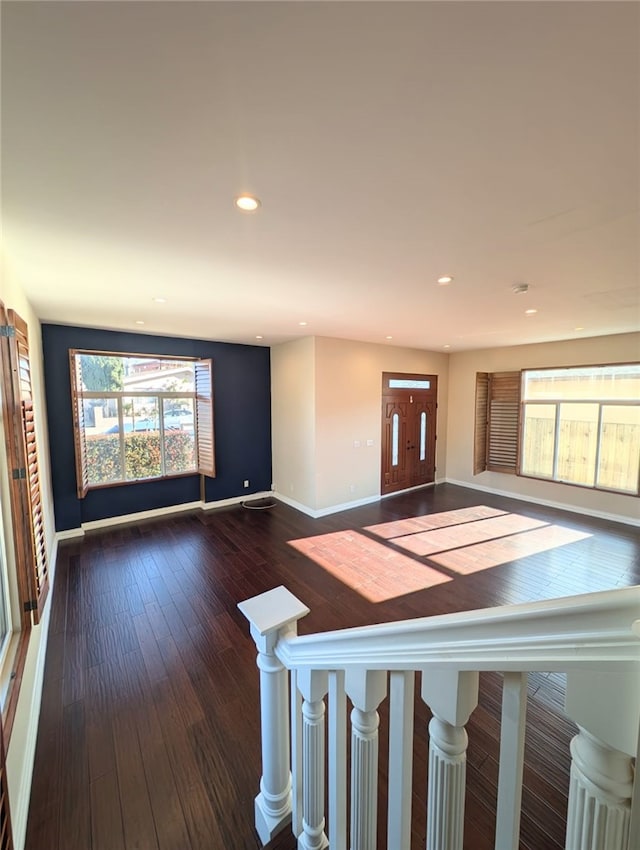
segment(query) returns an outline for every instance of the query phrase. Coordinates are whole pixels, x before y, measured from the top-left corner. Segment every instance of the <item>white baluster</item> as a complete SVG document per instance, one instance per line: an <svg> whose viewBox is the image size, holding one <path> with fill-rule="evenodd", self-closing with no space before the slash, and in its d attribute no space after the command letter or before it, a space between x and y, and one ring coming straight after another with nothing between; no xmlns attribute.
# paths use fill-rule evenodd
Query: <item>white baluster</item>
<svg viewBox="0 0 640 850"><path fill-rule="evenodd" d="M527 689L528 677L526 673L504 673L501 725L500 760L496 820L496 835L495 846L496 850L518 850L519 842L526 723Z"/></svg>
<svg viewBox="0 0 640 850"><path fill-rule="evenodd" d="M390 676L389 740L388 832L388 846L397 850L410 850L411 842L411 813L413 750L415 673L411 671L391 671Z"/></svg>
<svg viewBox="0 0 640 850"><path fill-rule="evenodd" d="M302 791L303 771L302 767L303 761L302 726L302 697L297 686L297 672L294 668L290 673L291 701L291 762L292 784L292 832L298 838L302 832Z"/></svg>
<svg viewBox="0 0 640 850"><path fill-rule="evenodd" d="M325 708L324 699L328 686L328 680L326 671L299 670L297 676L298 687L303 697L302 716L303 779L302 788L303 809L302 832L298 839L298 850L322 850L328 846L328 840L324 831L325 821L324 813L325 775Z"/></svg>
<svg viewBox="0 0 640 850"><path fill-rule="evenodd" d="M292 810L289 733L289 704L288 673L274 653L277 641L285 635L295 634L297 620L309 613L309 609L284 587L279 587L238 604L238 607L250 623L252 636L258 650L257 664L260 671L262 769L263 773L260 782L260 792L255 799L255 826L262 843L267 844L291 819Z"/></svg>
<svg viewBox="0 0 640 850"><path fill-rule="evenodd" d="M347 837L346 804L346 765L347 761L346 720L346 712L345 675L343 671L330 671L329 676L329 711L328 720L329 742L328 760L329 782L329 798L328 802L329 816L329 845L332 850L345 850Z"/></svg>
<svg viewBox="0 0 640 850"><path fill-rule="evenodd" d="M430 743L429 748L429 758L427 820L427 850L461 850L463 842L464 809L466 777L466 752L468 741L466 730L462 727L454 726L434 716L429 724Z"/></svg>
<svg viewBox="0 0 640 850"><path fill-rule="evenodd" d="M478 672L437 671L426 670L422 678L422 698L431 708L434 715L429 725L430 741L427 813L427 850L462 850L463 842L464 808L466 777L466 752L468 740L464 725L478 702Z"/></svg>
<svg viewBox="0 0 640 850"><path fill-rule="evenodd" d="M377 839L378 754L378 735L379 717L377 708L386 694L387 678L386 671L363 671L354 669L346 672L346 691L354 706L351 715L352 726L351 749L351 850L375 850Z"/></svg>
<svg viewBox="0 0 640 850"><path fill-rule="evenodd" d="M631 798L633 790L633 770L631 757L607 746L584 729L579 727L579 733L571 742L572 761L567 822L566 850L626 850L629 846L629 832L631 816Z"/></svg>

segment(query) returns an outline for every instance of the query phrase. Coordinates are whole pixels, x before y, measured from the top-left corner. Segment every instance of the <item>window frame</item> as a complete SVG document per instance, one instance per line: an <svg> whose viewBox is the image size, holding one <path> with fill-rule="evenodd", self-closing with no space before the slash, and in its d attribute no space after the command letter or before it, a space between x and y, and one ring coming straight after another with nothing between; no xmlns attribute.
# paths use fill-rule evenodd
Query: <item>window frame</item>
<svg viewBox="0 0 640 850"><path fill-rule="evenodd" d="M69 352L69 361L77 488L77 498L84 499L89 491L118 486L124 486L196 475L215 477L215 445L214 432L212 359L165 354L161 355L136 352L120 352L71 348ZM192 398L194 415L195 461L193 470L172 472L135 479L121 479L114 481L95 483L89 482L83 400L91 398L117 398L119 411L125 397L158 399L159 431L161 442L161 457L165 458L162 440L165 432L162 424L165 416L160 414L164 409L163 401L167 398ZM81 355L95 355L125 359L130 357L153 360L165 360L194 364L194 389L190 391L145 391L126 389L119 391L86 391L82 389ZM119 433L123 449L126 432L123 427Z"/></svg>
<svg viewBox="0 0 640 850"><path fill-rule="evenodd" d="M577 366L564 366L529 368L522 370L522 381L523 389L521 405L519 444L523 451L526 418L525 413L527 405L535 406L544 404L555 407L553 461L553 470L551 476L534 475L519 468L518 475L524 478L549 482L637 498L640 496L640 462L637 471L635 491L618 489L597 484L598 472L602 446L602 418L603 408L610 406L619 406L640 407L640 398L636 401L612 398L603 399L591 398L573 398L559 397L527 400L524 396L525 376L527 372L551 372L561 370L568 372L573 370L596 369L611 367L640 365L638 361L600 364L588 364ZM595 457L593 464L593 485L563 479L557 476L560 455L558 437L561 414L561 404L598 404Z"/></svg>
<svg viewBox="0 0 640 850"><path fill-rule="evenodd" d="M475 411L473 457L473 475L486 471L503 472L525 478L638 498L640 494L640 463L639 466L636 492L597 485L599 459L601 454L601 436L602 410L608 406L640 406L640 402L611 398L602 399L562 398L526 400L524 396L525 372L566 371L640 365L638 361L626 361L617 363L586 364L570 366L556 366L530 367L509 373L503 372L477 372L475 387ZM550 476L536 475L522 471L526 417L526 405L548 404L557 406L554 433L554 475L558 466L557 427L561 403L599 404L597 432L597 443L594 462L594 484L585 484ZM491 402L494 396L492 386L500 376L519 376L518 428L510 434L511 446L516 452L517 461L514 468L506 469L491 463L489 446L491 437Z"/></svg>

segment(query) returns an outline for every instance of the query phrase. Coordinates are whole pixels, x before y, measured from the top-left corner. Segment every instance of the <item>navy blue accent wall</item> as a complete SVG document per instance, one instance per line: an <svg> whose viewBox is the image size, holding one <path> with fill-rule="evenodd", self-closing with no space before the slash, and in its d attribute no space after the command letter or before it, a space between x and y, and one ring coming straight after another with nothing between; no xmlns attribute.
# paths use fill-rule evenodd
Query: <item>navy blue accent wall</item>
<svg viewBox="0 0 640 850"><path fill-rule="evenodd" d="M84 522L200 500L200 479L198 475L122 485L89 491L85 499L77 499L69 358L69 350L73 348L139 354L152 354L207 358L213 361L214 418L216 479L205 478L205 501L213 501L268 490L271 486L271 440L270 351L266 348L191 339L164 337L49 324L42 324L45 382L56 527L58 531L77 528ZM251 482L248 491L242 485L246 478Z"/></svg>

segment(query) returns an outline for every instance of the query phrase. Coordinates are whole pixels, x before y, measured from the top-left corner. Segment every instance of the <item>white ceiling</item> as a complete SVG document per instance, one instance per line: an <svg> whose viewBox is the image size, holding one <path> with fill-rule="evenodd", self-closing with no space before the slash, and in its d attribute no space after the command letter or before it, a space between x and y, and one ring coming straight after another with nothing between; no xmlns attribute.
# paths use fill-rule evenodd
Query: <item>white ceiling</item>
<svg viewBox="0 0 640 850"><path fill-rule="evenodd" d="M42 320L239 342L272 344L307 334L355 339L437 350L450 344L451 351L633 331L640 327L639 219L640 7L638 3L421 2L417 3L245 2L6 2L2 3L2 188L4 270L21 283ZM251 215L236 210L232 199L244 190L262 198L262 209ZM449 287L437 287L435 278L448 272L456 278ZM511 293L519 281L531 286L526 296Z"/></svg>

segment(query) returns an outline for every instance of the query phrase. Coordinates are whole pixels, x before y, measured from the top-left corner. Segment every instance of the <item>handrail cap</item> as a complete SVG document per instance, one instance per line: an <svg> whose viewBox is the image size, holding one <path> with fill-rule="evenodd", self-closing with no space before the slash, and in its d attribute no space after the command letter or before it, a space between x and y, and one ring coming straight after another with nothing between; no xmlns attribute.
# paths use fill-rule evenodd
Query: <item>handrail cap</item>
<svg viewBox="0 0 640 850"><path fill-rule="evenodd" d="M279 586L273 589L241 602L237 606L256 632L262 636L279 630L286 625L295 622L308 614L311 610L305 605L293 594L283 586Z"/></svg>

